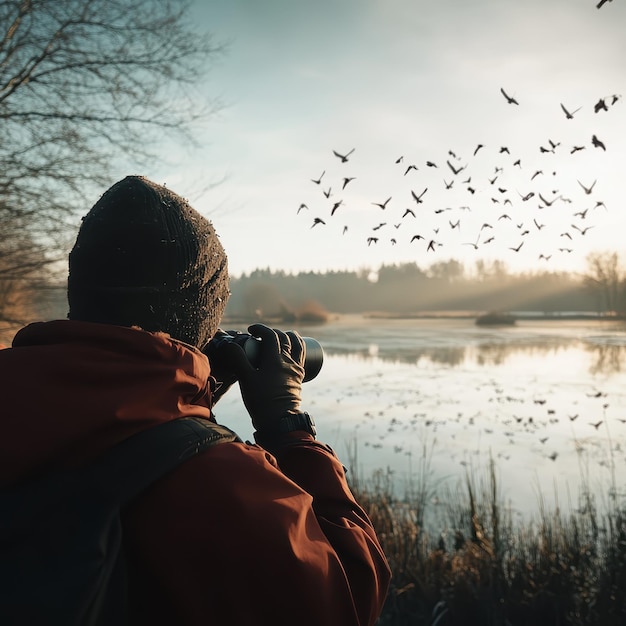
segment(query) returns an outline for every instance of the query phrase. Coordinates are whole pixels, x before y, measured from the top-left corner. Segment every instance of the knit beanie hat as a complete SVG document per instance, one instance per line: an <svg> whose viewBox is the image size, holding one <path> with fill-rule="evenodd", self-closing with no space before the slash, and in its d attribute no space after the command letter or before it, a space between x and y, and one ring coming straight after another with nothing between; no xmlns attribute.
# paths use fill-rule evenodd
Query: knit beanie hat
<svg viewBox="0 0 626 626"><path fill-rule="evenodd" d="M168 189L140 176L129 176L109 188L83 219L75 244L69 256L68 295L68 319L139 327L147 331L168 333L174 338L200 348L206 344L218 328L230 293L226 254L211 223L196 211L182 198Z"/></svg>

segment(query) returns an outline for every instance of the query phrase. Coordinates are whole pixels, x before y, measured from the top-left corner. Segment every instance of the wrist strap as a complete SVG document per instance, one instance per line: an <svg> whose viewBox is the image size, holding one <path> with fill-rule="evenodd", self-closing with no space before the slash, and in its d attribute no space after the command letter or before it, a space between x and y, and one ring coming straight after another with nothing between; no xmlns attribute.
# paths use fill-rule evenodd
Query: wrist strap
<svg viewBox="0 0 626 626"><path fill-rule="evenodd" d="M314 436L316 436L316 430L314 421L308 412L300 412L296 413L288 413L286 414L278 420L275 432L282 433L287 433L299 430L305 431Z"/></svg>

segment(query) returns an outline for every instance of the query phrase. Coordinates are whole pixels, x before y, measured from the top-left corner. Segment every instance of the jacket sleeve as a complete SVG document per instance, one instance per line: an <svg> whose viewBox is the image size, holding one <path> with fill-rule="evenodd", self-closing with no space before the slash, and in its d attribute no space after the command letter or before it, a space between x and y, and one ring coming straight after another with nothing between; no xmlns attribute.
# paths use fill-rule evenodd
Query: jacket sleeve
<svg viewBox="0 0 626 626"><path fill-rule="evenodd" d="M391 573L369 518L355 500L347 484L344 468L331 449L304 433L294 433L271 445L273 455L259 446L237 443L219 444L183 464L170 475L152 486L129 510L125 520L131 576L131 598L137 623L215 624L256 624L298 623L304 626L342 626L374 624L383 608Z"/></svg>

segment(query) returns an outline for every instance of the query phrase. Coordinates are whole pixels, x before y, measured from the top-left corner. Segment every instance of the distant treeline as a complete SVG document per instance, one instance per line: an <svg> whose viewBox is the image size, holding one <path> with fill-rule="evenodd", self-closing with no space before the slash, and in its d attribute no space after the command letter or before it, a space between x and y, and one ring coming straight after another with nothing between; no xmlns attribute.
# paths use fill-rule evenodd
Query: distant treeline
<svg viewBox="0 0 626 626"><path fill-rule="evenodd" d="M276 316L321 311L340 313L382 312L399 315L440 311L534 311L549 313L568 311L586 312L594 314L625 311L622 281L616 296L611 298L606 285L590 276L583 277L563 272L545 272L509 274L501 264L486 265L478 263L475 270L469 274L459 262L449 260L422 269L416 263L382 266L374 275L370 270L352 271L311 272L292 274L283 271L257 270L231 280L232 295L226 313L235 316Z"/></svg>

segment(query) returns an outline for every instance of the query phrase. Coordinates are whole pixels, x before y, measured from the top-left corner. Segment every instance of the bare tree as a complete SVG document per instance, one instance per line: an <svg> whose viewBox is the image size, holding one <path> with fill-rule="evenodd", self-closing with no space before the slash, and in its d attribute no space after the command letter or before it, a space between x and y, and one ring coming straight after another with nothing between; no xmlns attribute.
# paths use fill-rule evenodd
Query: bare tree
<svg viewBox="0 0 626 626"><path fill-rule="evenodd" d="M157 156L165 138L192 141L195 124L212 112L215 102L199 105L194 89L221 50L208 35L196 31L190 20L189 1L179 0L0 0L0 223L5 242L0 245L1 258L10 253L17 262L20 256L14 245L5 251L6 238L27 231L34 248L29 249L22 269L27 268L34 251L63 251L69 223L74 224L77 209L84 210L86 197L93 199L94 190L111 183L111 172L124 160L138 166ZM0 276L16 267L18 263L0 264Z"/></svg>
<svg viewBox="0 0 626 626"><path fill-rule="evenodd" d="M622 292L624 275L617 252L608 252L589 253L587 260L589 270L584 279L585 284L597 295L600 312L619 312L622 307Z"/></svg>

